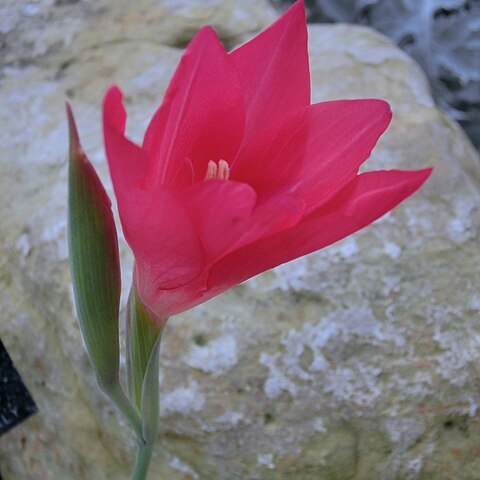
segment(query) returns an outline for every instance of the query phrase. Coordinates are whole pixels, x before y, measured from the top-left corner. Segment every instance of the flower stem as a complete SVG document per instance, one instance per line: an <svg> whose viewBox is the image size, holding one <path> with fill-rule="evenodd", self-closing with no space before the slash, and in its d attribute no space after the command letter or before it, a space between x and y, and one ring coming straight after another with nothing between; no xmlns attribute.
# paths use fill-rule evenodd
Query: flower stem
<svg viewBox="0 0 480 480"><path fill-rule="evenodd" d="M147 475L150 462L154 445L146 443L142 440L137 441L137 450L134 468L132 475L132 480L145 480Z"/></svg>
<svg viewBox="0 0 480 480"><path fill-rule="evenodd" d="M102 385L102 389L116 405L134 430L138 439L144 443L143 440L142 425L139 413L126 396L119 382L117 382L112 385L106 386Z"/></svg>
<svg viewBox="0 0 480 480"><path fill-rule="evenodd" d="M132 480L146 480L153 449L157 441L159 426L159 354L162 335L167 319L159 319L155 317L153 312L144 304L133 286L129 297L127 323L127 368L128 382L131 393L131 398L136 408L140 413L141 429L141 435L137 435L137 450L134 468L132 475Z"/></svg>

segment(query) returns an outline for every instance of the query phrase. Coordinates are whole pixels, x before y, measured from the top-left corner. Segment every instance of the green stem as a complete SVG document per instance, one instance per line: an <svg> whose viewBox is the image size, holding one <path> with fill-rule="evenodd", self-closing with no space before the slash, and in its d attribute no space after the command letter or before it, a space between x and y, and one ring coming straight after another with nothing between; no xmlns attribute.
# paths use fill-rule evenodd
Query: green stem
<svg viewBox="0 0 480 480"><path fill-rule="evenodd" d="M134 468L132 475L132 480L144 480L146 479L150 462L154 445L144 443L143 440L139 440L137 444L137 450Z"/></svg>
<svg viewBox="0 0 480 480"><path fill-rule="evenodd" d="M157 318L151 310L143 304L133 285L129 301L129 305L127 321L127 349L129 357L127 364L127 372L132 393L132 401L140 413L142 430L141 436L137 434L137 451L134 469L132 475L132 480L146 480L153 449L157 440L159 425L159 353L162 335L166 320Z"/></svg>
<svg viewBox="0 0 480 480"><path fill-rule="evenodd" d="M117 382L109 386L102 386L102 389L116 405L135 431L138 439L144 443L143 438L142 425L139 413L126 396L119 382Z"/></svg>

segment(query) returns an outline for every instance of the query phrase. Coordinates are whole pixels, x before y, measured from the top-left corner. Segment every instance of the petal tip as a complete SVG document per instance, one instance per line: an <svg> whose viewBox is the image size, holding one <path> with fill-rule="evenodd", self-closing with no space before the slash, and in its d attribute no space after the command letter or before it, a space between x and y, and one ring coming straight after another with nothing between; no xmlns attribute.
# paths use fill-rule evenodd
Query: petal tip
<svg viewBox="0 0 480 480"><path fill-rule="evenodd" d="M369 99L361 100L361 101L371 106L376 108L380 112L382 113L391 115L392 114L392 110L391 106L389 102L383 99L376 98L373 98Z"/></svg>
<svg viewBox="0 0 480 480"><path fill-rule="evenodd" d="M434 169L434 166L430 166L423 169L416 171L417 175L417 179L419 184L419 187L425 183L432 173Z"/></svg>
<svg viewBox="0 0 480 480"><path fill-rule="evenodd" d="M191 48L191 45L202 42L211 43L221 44L221 42L217 32L211 25L205 25L200 29L192 39L187 48Z"/></svg>
<svg viewBox="0 0 480 480"><path fill-rule="evenodd" d="M290 6L280 18L279 20L282 19L288 20L292 19L300 23L306 27L306 9L303 0L298 0Z"/></svg>
<svg viewBox="0 0 480 480"><path fill-rule="evenodd" d="M110 86L105 93L103 101L103 118L104 126L108 126L123 133L125 131L126 123L126 112L123 103L123 93L118 85L115 84Z"/></svg>
<svg viewBox="0 0 480 480"><path fill-rule="evenodd" d="M391 121L393 114L391 106L387 100L374 98L372 99L360 100L363 104L367 106L371 109L372 113L377 116L377 120L384 126L383 131L387 128Z"/></svg>
<svg viewBox="0 0 480 480"><path fill-rule="evenodd" d="M108 102L108 104L109 104L113 102L117 103L122 101L123 99L123 93L119 86L116 84L112 84L106 91L104 95L104 108Z"/></svg>
<svg viewBox="0 0 480 480"><path fill-rule="evenodd" d="M80 142L79 135L72 107L69 101L66 99L65 103L68 125L69 134L70 150L71 154L70 157L74 158L73 152L77 153L77 154L81 152L81 147Z"/></svg>

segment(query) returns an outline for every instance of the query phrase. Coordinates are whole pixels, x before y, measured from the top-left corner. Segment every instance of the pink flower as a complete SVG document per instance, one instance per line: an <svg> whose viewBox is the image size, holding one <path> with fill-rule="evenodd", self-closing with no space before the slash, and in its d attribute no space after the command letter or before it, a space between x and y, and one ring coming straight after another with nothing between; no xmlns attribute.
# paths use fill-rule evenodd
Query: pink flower
<svg viewBox="0 0 480 480"><path fill-rule="evenodd" d="M189 44L172 79L162 104L151 120L140 147L124 136L126 116L120 89L114 85L105 94L103 115L105 146L124 233L135 257L134 283L142 300L160 318L165 318L201 303L261 272L327 246L357 231L389 211L419 188L431 173L431 169L412 171L377 171L358 174L359 167L369 156L379 137L388 126L391 116L389 105L381 100L342 100L310 105L310 83L304 3L298 1L276 22L252 40L230 53L226 52L212 27L204 27Z"/></svg>

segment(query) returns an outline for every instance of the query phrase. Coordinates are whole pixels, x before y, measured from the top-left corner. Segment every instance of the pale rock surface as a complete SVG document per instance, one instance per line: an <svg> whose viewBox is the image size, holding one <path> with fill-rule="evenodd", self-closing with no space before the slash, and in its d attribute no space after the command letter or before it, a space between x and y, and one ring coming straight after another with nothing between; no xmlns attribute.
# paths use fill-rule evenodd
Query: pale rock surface
<svg viewBox="0 0 480 480"><path fill-rule="evenodd" d="M367 29L350 26L316 26L309 28L314 100L381 96L391 102L395 118L367 164L369 169L435 166L435 173L418 194L365 230L329 248L266 273L201 306L170 321L161 350L161 430L149 478L176 480L319 480L476 480L480 471L480 441L479 390L480 352L479 159L460 129L434 107L425 80L418 67L388 41ZM0 81L0 272L2 339L39 406L39 413L0 439L0 470L4 480L70 479L127 480L134 450L133 435L95 385L73 312L66 243L66 127L63 105L65 96L72 98L85 148L111 192L102 146L100 123L101 96L111 81L120 84L126 93L130 135L139 141L182 51L159 43L176 44L207 18L217 18L225 38L235 38L264 25L272 11L261 1L200 2L158 1L80 3L44 0L36 2L2 2L1 29L9 46ZM122 240L124 293L128 292L131 257ZM41 51L28 58L24 34L31 32ZM35 27L45 38L35 37Z"/></svg>

